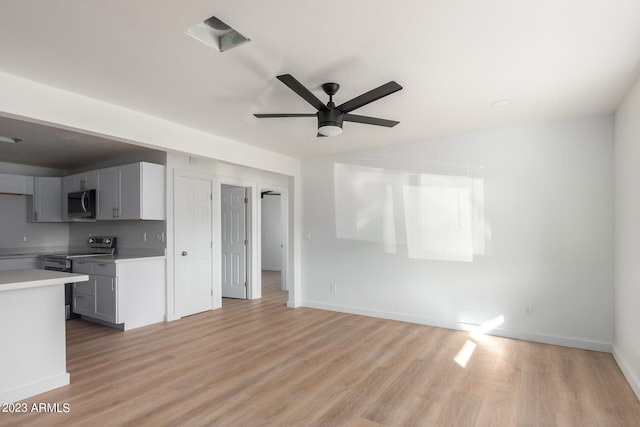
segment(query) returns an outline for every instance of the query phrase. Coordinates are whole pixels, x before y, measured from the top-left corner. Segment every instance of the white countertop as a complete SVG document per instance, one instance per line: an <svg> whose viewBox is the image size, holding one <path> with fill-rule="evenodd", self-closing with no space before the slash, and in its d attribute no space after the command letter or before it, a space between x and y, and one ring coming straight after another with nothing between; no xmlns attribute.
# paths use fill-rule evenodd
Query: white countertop
<svg viewBox="0 0 640 427"><path fill-rule="evenodd" d="M91 262L110 263L135 262L143 261L160 260L165 260L167 256L163 255L147 256L142 256L138 254L130 254L126 255L118 254L113 255L96 256L86 257L72 257L71 260L79 260Z"/></svg>
<svg viewBox="0 0 640 427"><path fill-rule="evenodd" d="M68 283L86 281L90 279L87 274L77 274L35 269L28 269L26 270L12 270L0 271L0 292L5 291L63 284Z"/></svg>

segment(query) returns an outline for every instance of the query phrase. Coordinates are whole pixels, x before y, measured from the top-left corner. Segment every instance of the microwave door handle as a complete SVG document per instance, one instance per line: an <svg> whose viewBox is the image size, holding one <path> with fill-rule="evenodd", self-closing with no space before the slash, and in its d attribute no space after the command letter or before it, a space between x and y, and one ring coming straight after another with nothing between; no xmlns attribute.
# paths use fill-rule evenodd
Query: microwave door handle
<svg viewBox="0 0 640 427"><path fill-rule="evenodd" d="M81 199L81 203L83 211L83 212L87 212L87 208L85 204L85 199L88 194L85 192L83 192Z"/></svg>

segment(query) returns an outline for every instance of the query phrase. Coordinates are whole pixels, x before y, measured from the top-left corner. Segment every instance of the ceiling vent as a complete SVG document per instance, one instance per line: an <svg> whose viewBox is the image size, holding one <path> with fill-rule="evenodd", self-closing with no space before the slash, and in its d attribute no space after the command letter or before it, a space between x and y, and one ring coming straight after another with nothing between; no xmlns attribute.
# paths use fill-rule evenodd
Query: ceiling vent
<svg viewBox="0 0 640 427"><path fill-rule="evenodd" d="M221 52L228 50L250 41L250 40L215 16L212 16L204 21L188 29L186 33L192 37L213 48Z"/></svg>

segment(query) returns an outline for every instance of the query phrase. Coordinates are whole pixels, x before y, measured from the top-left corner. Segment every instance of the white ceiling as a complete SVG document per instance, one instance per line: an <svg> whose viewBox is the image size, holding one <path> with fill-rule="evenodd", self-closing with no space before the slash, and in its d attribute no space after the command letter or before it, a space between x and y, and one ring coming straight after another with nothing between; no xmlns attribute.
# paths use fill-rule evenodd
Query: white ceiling
<svg viewBox="0 0 640 427"><path fill-rule="evenodd" d="M352 0L299 1L185 0L178 2L146 0L73 0L61 1L3 0L0 4L0 70L153 115L208 132L300 158L378 145L424 140L438 136L612 112L640 71L640 4L639 0L426 0L422 1ZM274 77L289 72L326 102L319 85L332 80L342 85L334 101L340 103L393 79L405 89L353 112L401 121L392 129L346 122L342 136L317 139L315 118L256 119L252 113L315 112L313 108ZM215 14L253 41L222 54L209 48L185 34L186 29ZM514 103L505 107L491 107L492 101L510 97Z"/></svg>

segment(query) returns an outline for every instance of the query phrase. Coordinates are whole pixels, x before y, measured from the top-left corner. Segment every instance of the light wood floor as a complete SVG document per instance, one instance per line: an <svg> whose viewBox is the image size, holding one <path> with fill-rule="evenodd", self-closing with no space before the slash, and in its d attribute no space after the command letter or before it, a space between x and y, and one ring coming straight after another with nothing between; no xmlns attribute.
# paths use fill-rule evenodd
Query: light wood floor
<svg viewBox="0 0 640 427"><path fill-rule="evenodd" d="M70 404L69 414L0 414L0 425L53 426L106 426L110 425L153 426L250 426L257 425L378 426L383 425L436 426L640 426L640 404L609 354L493 337L474 342L465 332L303 308L286 309L286 294L278 290L278 274L265 272L264 299L257 301L224 300L222 309L124 333L78 320L68 322L68 364L72 385L26 400L29 405L35 402ZM454 360L467 341L476 345L464 368Z"/></svg>

